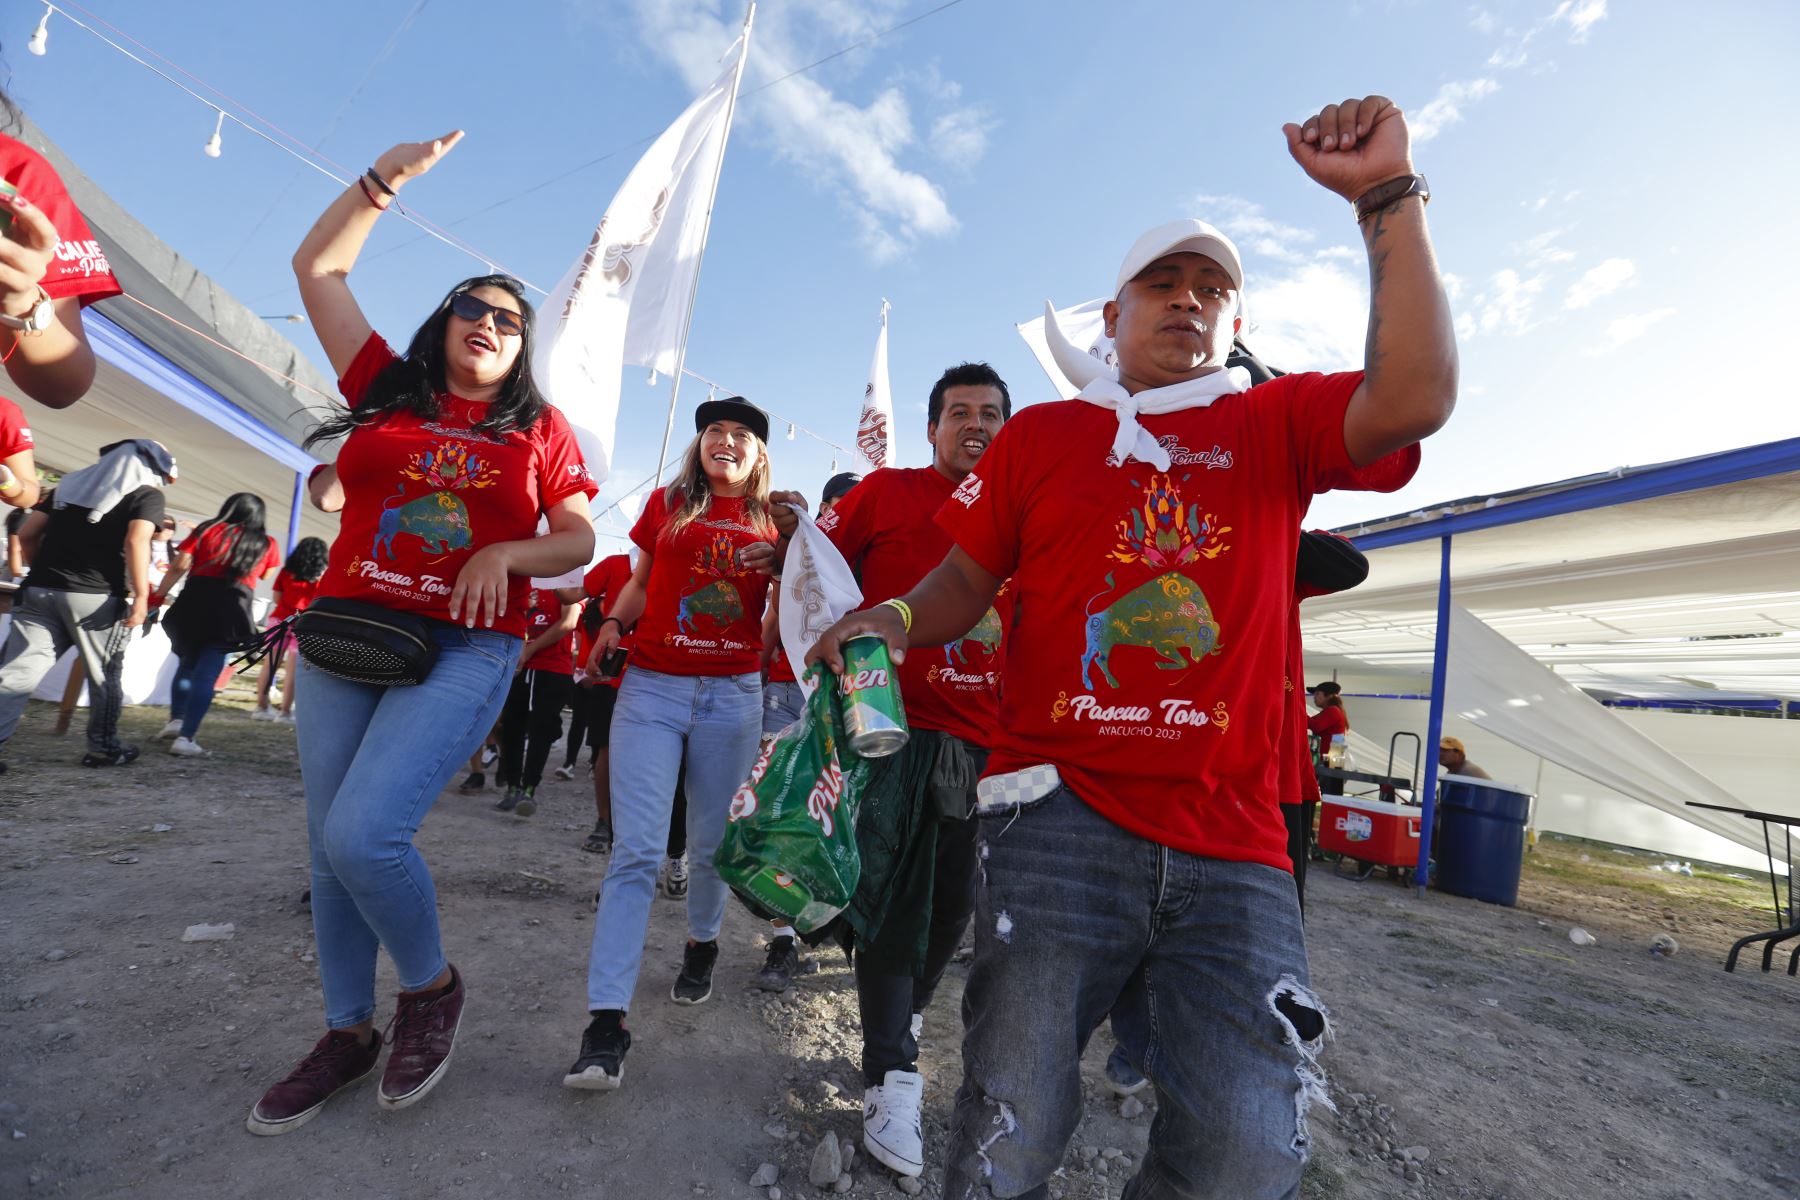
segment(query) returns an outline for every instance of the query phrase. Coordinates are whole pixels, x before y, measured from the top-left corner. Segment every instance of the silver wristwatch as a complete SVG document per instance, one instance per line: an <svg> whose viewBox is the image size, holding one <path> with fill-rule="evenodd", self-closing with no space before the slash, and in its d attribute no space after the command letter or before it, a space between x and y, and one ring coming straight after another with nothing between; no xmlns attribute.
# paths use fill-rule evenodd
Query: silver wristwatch
<svg viewBox="0 0 1800 1200"><path fill-rule="evenodd" d="M41 333L50 327L55 317L53 298L38 284L39 298L24 316L13 316L0 311L0 326L11 328L30 334Z"/></svg>

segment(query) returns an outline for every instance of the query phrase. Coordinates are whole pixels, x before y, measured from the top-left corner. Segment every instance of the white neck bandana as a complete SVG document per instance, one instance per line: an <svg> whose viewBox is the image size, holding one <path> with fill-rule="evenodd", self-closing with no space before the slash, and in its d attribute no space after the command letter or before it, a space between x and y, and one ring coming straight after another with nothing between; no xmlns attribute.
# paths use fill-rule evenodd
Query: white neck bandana
<svg viewBox="0 0 1800 1200"><path fill-rule="evenodd" d="M1075 346L1062 331L1053 306L1046 302L1045 340L1060 370L1081 389L1076 399L1118 412L1118 428L1112 444L1113 461L1122 466L1131 457L1166 471L1170 465L1169 454L1138 421L1138 415L1156 415L1208 406L1220 396L1241 393L1251 386L1250 374L1242 367L1233 367L1175 384L1129 394L1118 380L1116 370Z"/></svg>

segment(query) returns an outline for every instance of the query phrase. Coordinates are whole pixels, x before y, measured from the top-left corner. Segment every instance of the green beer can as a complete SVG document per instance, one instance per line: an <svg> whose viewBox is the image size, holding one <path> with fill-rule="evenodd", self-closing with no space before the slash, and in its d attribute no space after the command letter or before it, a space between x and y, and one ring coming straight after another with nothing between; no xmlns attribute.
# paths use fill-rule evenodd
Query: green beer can
<svg viewBox="0 0 1800 1200"><path fill-rule="evenodd" d="M845 641L842 647L845 670L839 681L839 698L848 744L855 753L864 758L884 757L899 751L910 739L897 677L886 644L879 634L864 634Z"/></svg>

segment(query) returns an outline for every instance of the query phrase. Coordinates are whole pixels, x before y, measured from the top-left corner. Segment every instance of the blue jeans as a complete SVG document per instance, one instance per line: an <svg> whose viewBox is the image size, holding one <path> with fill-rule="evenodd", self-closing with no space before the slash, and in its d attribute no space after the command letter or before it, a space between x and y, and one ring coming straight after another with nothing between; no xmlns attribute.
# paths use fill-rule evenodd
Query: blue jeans
<svg viewBox="0 0 1800 1200"><path fill-rule="evenodd" d="M1122 1200L1291 1200L1297 1196L1308 1152L1307 1107L1329 1101L1316 1056L1328 1032L1325 1012L1310 992L1301 922L1291 875L1267 866L1202 858L1159 846L1106 821L1065 786L1019 810L981 816L975 960L965 993L964 1079L956 1100L943 1194L946 1198L1043 1197L1081 1115L1080 1053L1110 1011L1120 1042L1156 1087L1158 1109L1143 1162Z"/></svg>
<svg viewBox="0 0 1800 1200"><path fill-rule="evenodd" d="M404 991L429 985L445 968L433 881L412 841L425 815L457 769L471 756L493 725L506 698L523 642L516 636L437 623L432 626L441 654L427 679L417 686L382 687L349 682L298 661L298 748L307 802L312 888L311 902L328 1026L351 1027L373 1016L377 948L386 947Z"/></svg>
<svg viewBox="0 0 1800 1200"><path fill-rule="evenodd" d="M717 939L729 893L712 863L726 825L731 796L749 776L759 745L761 690L759 675L679 676L633 667L623 678L612 720L610 772L614 842L596 914L587 982L589 1010L628 1010L636 986L658 870L666 845L677 776L685 757L690 888L687 905L690 938L700 943Z"/></svg>
<svg viewBox="0 0 1800 1200"><path fill-rule="evenodd" d="M206 646L190 650L178 657L178 667L171 684L171 719L182 721L180 737L193 739L213 702L217 682L224 668L229 651L225 646Z"/></svg>
<svg viewBox="0 0 1800 1200"><path fill-rule="evenodd" d="M762 711L762 734L775 735L798 719L807 699L800 684L793 681L774 681L763 684Z"/></svg>

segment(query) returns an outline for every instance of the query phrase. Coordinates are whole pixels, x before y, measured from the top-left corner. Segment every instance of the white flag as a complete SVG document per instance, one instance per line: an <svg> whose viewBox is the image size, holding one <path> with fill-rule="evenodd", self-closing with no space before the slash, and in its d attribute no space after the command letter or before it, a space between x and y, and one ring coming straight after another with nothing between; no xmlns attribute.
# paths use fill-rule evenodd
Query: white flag
<svg viewBox="0 0 1800 1200"><path fill-rule="evenodd" d="M884 299L882 303L879 334L858 422L856 445L859 463L866 471L898 464L892 436L893 412L888 366L888 302Z"/></svg>
<svg viewBox="0 0 1800 1200"><path fill-rule="evenodd" d="M609 477L624 363L672 372L697 279L701 253L747 32L728 49L720 75L644 154L615 194L586 249L543 303L532 367L538 386L570 421L596 483Z"/></svg>
<svg viewBox="0 0 1800 1200"><path fill-rule="evenodd" d="M804 676L804 660L824 631L863 602L855 574L839 552L805 509L798 510L799 524L789 546L782 577L776 583L780 593L778 614L782 645L806 695L810 695L812 685Z"/></svg>
<svg viewBox="0 0 1800 1200"><path fill-rule="evenodd" d="M1068 308L1056 310L1059 325L1071 343L1095 357L1108 366L1116 366L1116 358L1112 340L1105 335L1102 311L1106 301L1097 299ZM1059 369L1049 349L1044 330L1045 318L1041 316L1016 326L1062 398L1073 399L1080 389Z"/></svg>

